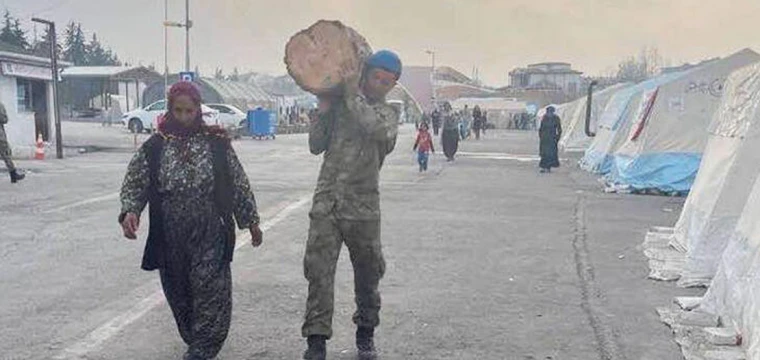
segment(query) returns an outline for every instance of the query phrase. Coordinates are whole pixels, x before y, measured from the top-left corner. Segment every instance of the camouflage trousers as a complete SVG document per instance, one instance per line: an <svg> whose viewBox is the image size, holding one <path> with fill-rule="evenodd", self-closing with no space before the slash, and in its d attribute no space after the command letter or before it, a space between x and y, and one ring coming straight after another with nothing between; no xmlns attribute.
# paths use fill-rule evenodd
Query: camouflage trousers
<svg viewBox="0 0 760 360"><path fill-rule="evenodd" d="M212 359L218 354L226 340L230 326L232 305L231 290L232 286L230 263L223 260L223 251L220 227L211 220L217 217L211 215L207 218L202 218L191 215L183 220L168 221L166 225L166 240L167 249L165 266L159 270L163 290L173 314L181 337L188 347L185 359Z"/></svg>
<svg viewBox="0 0 760 360"><path fill-rule="evenodd" d="M7 136L4 127L4 125L0 124L0 156L3 160L9 172L13 171L16 169L11 157L12 154L10 145L7 139Z"/></svg>
<svg viewBox="0 0 760 360"><path fill-rule="evenodd" d="M334 282L337 263L343 242L348 248L354 272L354 285L356 309L352 321L358 326L375 328L379 323L379 312L381 305L381 299L378 289L379 282L385 271L385 264L382 252L380 237L380 219L363 221L338 219L329 215L311 215L311 220L304 261L304 273L309 285L305 317L302 332L302 336L321 335L332 338L332 322L334 310Z"/></svg>

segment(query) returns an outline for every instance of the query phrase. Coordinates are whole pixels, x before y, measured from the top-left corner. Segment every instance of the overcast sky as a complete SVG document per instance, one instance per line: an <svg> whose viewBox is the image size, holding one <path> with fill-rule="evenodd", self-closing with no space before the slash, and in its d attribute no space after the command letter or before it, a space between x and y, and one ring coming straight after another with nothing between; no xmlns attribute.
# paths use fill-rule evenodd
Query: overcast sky
<svg viewBox="0 0 760 360"><path fill-rule="evenodd" d="M201 72L211 73L218 66L229 72L236 66L242 71L251 70L280 74L285 72L282 61L285 43L292 34L320 19L337 19L356 29L367 38L374 49L387 48L397 51L406 65L430 65L430 57L424 49L436 49L438 64L453 66L469 76L476 65L483 80L490 85L506 85L509 69L530 63L548 61L569 61L578 70L595 75L611 71L624 57L637 53L643 46L656 46L662 55L676 64L727 55L746 47L760 50L760 1L756 0L191 0L191 16L196 25L191 34L192 66L199 65ZM125 60L147 64L155 63L159 69L163 63L163 36L164 0L0 0L0 4L25 21L35 15L52 19L62 24L71 20L79 21L87 31L94 31ZM184 33L179 29L170 29L170 68L176 72L184 63ZM170 20L184 20L184 0L169 0Z"/></svg>

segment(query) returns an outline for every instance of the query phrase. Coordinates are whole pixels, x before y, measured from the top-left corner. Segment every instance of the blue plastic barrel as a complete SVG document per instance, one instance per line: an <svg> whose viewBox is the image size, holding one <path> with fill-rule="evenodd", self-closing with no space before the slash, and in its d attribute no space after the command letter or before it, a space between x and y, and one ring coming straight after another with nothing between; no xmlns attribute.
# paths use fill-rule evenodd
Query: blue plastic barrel
<svg viewBox="0 0 760 360"><path fill-rule="evenodd" d="M250 136L259 138L274 137L276 129L273 125L272 119L273 115L271 111L260 108L255 109L257 110L249 110L247 115Z"/></svg>

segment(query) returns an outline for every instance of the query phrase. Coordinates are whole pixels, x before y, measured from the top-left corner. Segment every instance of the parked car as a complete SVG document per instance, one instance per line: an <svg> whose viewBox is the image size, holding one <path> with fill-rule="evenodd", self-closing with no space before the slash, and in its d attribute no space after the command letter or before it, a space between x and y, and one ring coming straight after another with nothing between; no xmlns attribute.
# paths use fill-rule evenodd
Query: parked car
<svg viewBox="0 0 760 360"><path fill-rule="evenodd" d="M217 119L216 117L217 124L227 129L235 129L243 124L247 118L247 114L236 107L231 105L223 104L205 104L210 108L215 110L219 112Z"/></svg>
<svg viewBox="0 0 760 360"><path fill-rule="evenodd" d="M130 111L124 114L121 121L127 127L134 133L140 133L144 131L149 132L157 127L157 121L158 117L166 112L166 104L165 100L159 100L143 108ZM216 124L216 119L219 115L219 111L213 109L205 105L202 105L202 110L204 122L208 124Z"/></svg>

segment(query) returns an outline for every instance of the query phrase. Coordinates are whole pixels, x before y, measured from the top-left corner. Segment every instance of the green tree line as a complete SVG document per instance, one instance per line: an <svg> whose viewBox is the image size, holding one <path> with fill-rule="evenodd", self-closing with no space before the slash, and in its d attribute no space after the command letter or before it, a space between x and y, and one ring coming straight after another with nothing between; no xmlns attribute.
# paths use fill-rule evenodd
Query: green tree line
<svg viewBox="0 0 760 360"><path fill-rule="evenodd" d="M57 47L60 59L70 62L77 66L117 66L122 64L116 53L101 43L96 33L93 32L91 37L87 39L81 23L71 21L65 26L62 38L59 35ZM46 27L41 37L35 38L22 28L20 19L14 17L6 8L2 21L2 28L0 28L0 41L17 48L41 57L50 57L50 29Z"/></svg>

